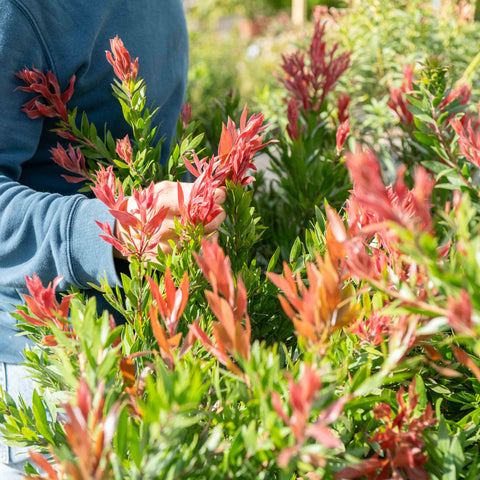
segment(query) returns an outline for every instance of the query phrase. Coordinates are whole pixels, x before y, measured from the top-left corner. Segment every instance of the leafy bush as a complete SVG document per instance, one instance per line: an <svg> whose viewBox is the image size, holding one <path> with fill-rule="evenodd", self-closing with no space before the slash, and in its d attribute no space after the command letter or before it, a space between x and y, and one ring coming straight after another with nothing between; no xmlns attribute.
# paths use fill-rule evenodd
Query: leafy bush
<svg viewBox="0 0 480 480"><path fill-rule="evenodd" d="M466 73L460 83L467 83L474 88L473 95L478 98L478 50L479 34L477 26L473 21L473 9L468 2L441 1L441 10L434 9L433 2L414 1L384 2L375 0L359 1L353 0L350 4L351 8L343 10L336 16L332 36L341 42L345 48L352 51L351 67L341 80L343 88L351 95L352 127L356 132L357 139L364 144L374 145L377 152L381 153L382 161L391 181L394 177L397 167L410 154L402 146L402 136L398 134L397 123L389 111L390 89L401 84L403 68L407 65L416 66L435 63L449 68L451 79L457 81ZM415 158L415 151L410 155Z"/></svg>
<svg viewBox="0 0 480 480"><path fill-rule="evenodd" d="M161 169L156 162L161 145L156 142L145 103L145 88L119 39L114 44L122 64L110 56L118 78L114 90L134 137L101 139L85 117L79 120L54 93L46 97L42 108L59 117L58 132L80 146L56 151L55 160L80 179L108 206L126 234L120 237L103 225L105 238L130 258L130 273L122 275L123 291L111 289L106 278L99 287L111 305L123 314L126 324L116 327L108 313L97 315L94 301L77 292L56 300L56 281L45 287L35 276L27 282L30 294L15 316L36 346L25 352L25 362L38 384L31 403L3 395L0 404L2 431L11 444L31 447L32 464L26 467L27 478L69 479L296 479L405 478L412 479L478 478L480 390L480 274L478 262L480 208L478 114L471 111L469 86L454 89L448 72L438 64L405 72L404 86L389 97L392 117L400 112L405 141L418 156L399 168L394 182L385 185L380 161L374 151L355 144L346 152L349 125L347 97L336 90L352 59L348 50L326 41L325 23L317 22L308 49L284 56L283 64L287 119L266 138L263 114L249 115L246 109L222 126L214 155L203 158L185 107L167 166ZM174 224L182 243L161 249L161 227L167 212L155 208L153 181L180 179L186 168L197 177L188 200L179 188L180 213ZM256 152L269 150L277 177L272 188L261 182L258 189L250 172ZM205 238L204 227L219 211L212 195L219 184L227 187L226 218L217 239ZM23 74L32 92L47 77ZM237 110L233 99L219 114Z"/></svg>

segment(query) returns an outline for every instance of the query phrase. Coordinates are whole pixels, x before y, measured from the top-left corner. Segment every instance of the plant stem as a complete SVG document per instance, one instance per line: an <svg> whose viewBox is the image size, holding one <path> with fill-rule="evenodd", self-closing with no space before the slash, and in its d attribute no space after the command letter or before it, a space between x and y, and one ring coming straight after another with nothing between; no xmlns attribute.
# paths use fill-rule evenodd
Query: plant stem
<svg viewBox="0 0 480 480"><path fill-rule="evenodd" d="M399 300L404 304L418 307L418 308L437 315L440 316L444 316L444 317L449 315L449 311L443 308L436 305L432 305L426 302L419 300L412 300L407 298L402 295L397 291L390 288L378 281L371 277L367 277L364 279L374 287L391 297L395 299Z"/></svg>
<svg viewBox="0 0 480 480"><path fill-rule="evenodd" d="M144 324L143 323L143 285L144 279L142 274L143 272L143 261L144 263L143 255L139 255L137 258L138 262L138 268L137 272L139 284L139 296L137 300L137 314L140 325Z"/></svg>
<svg viewBox="0 0 480 480"><path fill-rule="evenodd" d="M455 157L453 156L448 144L437 123L437 119L436 110L432 105L431 109L432 117L434 121L434 131L435 135L439 141L444 151L447 155L449 159L450 165L458 174L462 179L465 184L470 191L475 191L475 189L468 179L465 178L461 171L460 167L459 167Z"/></svg>

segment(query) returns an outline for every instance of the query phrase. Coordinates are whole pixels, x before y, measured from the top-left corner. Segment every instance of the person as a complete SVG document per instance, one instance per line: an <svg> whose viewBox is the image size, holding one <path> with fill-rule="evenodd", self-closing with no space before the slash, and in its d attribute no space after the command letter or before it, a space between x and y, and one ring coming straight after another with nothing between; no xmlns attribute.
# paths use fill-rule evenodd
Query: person
<svg viewBox="0 0 480 480"><path fill-rule="evenodd" d="M100 238L101 231L94 221L115 223L106 206L97 199L76 193L79 185L66 182L60 174L67 173L53 162L49 151L60 140L53 131L57 119L41 118L31 119L21 111L21 106L32 98L32 94L15 89L22 84L13 74L32 66L43 72L53 71L62 89L67 89L72 74L76 76L75 91L67 106L86 112L89 120L101 128L105 123L115 138L122 138L129 133L118 102L112 97L113 69L104 57L111 39L118 35L133 57L139 57L139 75L147 84L147 102L160 108L155 120L159 126L159 135L166 137L161 159L165 161L185 95L188 64L188 34L181 0L78 0L74 2L27 0L0 0L0 133L0 385L9 392L31 395L29 382L22 384L20 366L26 336L17 336L16 321L9 313L24 302L22 295L27 293L25 277L37 274L45 286L59 275L64 276L56 291L65 292L72 286L88 291L90 282L97 283L105 274L111 286L120 285L112 246ZM166 183L158 185L159 202L170 206L172 213L177 205L176 188ZM13 450L3 447L0 451L0 463L17 462ZM0 478L8 480L14 472L4 466L0 467ZM210 230L214 230L223 219L220 215ZM184 190L188 196L188 185L184 185Z"/></svg>

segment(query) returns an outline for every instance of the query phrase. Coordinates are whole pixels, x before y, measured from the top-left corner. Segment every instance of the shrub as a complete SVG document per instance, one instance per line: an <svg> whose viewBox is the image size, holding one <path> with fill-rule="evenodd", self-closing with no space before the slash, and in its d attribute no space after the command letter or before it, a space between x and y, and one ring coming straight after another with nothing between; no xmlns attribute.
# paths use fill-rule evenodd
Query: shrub
<svg viewBox="0 0 480 480"><path fill-rule="evenodd" d="M125 71L110 55L117 77L114 90L133 133L132 139L100 139L84 115L80 124L65 104L67 96L45 98L43 108L59 116L58 131L80 147L56 150L55 160L87 185L108 207L127 233L119 238L103 224L104 238L130 257L130 273L122 275L123 293L111 289L106 278L99 287L111 305L125 316L125 325L115 326L108 313L97 315L94 301L74 291L59 302L54 296L57 280L45 287L35 276L27 282L30 294L15 316L36 346L25 352L25 362L38 384L30 406L3 394L0 404L2 431L11 444L30 446L32 463L26 467L27 478L51 479L249 479L446 478L477 478L478 472L480 365L479 241L478 114L469 111L469 88L454 89L447 71L436 64L407 74L408 85L395 96L392 108L403 114L405 137L418 152L418 162L399 167L395 181L386 185L378 155L358 145L345 152L349 123L345 99L334 88L349 64L351 54L325 41L324 23L317 21L308 52L299 51L283 58L288 120L276 139L265 137L264 115L246 113L223 124L215 155L202 158L185 108L167 167L157 166L159 150L145 105L145 87L130 60ZM187 168L196 178L189 201L179 192L180 213L174 227L182 237L180 250L172 242L170 254L159 248L159 232L167 211L155 209L153 181L181 178ZM269 148L277 178L274 188L256 188L250 173L256 152ZM217 239L204 238L204 225L219 212L211 196L217 185L227 186L226 219ZM22 78L42 82L53 78L23 73ZM113 44L125 59L128 54L118 38Z"/></svg>

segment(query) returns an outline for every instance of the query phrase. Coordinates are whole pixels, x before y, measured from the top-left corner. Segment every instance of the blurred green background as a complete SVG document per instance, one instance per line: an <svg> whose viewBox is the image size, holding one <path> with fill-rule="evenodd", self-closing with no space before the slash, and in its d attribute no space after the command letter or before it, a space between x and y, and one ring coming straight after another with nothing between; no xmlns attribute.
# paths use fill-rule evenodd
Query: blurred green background
<svg viewBox="0 0 480 480"><path fill-rule="evenodd" d="M264 111L268 121L275 123L284 107L282 101L283 91L276 77L282 54L306 43L313 30L312 19L314 13L328 23L328 35L344 49L352 51L351 66L342 78L339 89L348 93L352 100L350 108L352 128L358 138L369 139L380 148L389 138L384 133L394 126L395 119L387 105L390 88L401 84L403 65L407 63L418 65L433 61L448 67L453 82L460 79L473 87L473 99L478 98L478 59L480 35L479 23L474 21L475 1L455 0L359 0L322 2L307 0L307 21L301 26L292 25L290 12L291 0L191 0L185 3L191 43L188 101L192 104L193 117L208 127L218 102L223 103L226 96L238 92L240 105L248 104L249 111Z"/></svg>

